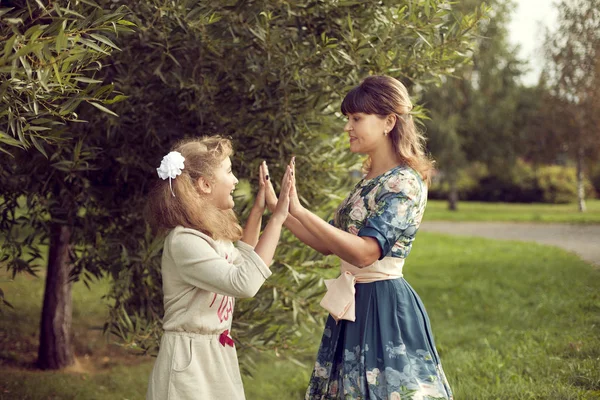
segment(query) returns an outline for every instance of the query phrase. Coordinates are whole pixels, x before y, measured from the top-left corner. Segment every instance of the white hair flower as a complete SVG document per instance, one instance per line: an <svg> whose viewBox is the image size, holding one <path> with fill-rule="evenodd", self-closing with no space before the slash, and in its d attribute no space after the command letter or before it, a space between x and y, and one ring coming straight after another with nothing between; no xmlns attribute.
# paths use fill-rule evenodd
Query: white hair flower
<svg viewBox="0 0 600 400"><path fill-rule="evenodd" d="M180 153L176 151L172 151L163 157L159 168L157 168L157 172L160 178L164 180L169 179L169 184L174 197L175 195L172 188L171 180L176 178L177 176L181 174L182 170L184 167L184 162L185 158Z"/></svg>

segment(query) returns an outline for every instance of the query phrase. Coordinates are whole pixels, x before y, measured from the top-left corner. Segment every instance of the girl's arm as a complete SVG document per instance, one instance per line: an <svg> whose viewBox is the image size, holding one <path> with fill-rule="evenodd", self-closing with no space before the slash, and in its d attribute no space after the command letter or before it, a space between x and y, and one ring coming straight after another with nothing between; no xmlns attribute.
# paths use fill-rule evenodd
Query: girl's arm
<svg viewBox="0 0 600 400"><path fill-rule="evenodd" d="M241 241L248 244L254 248L257 244L259 239L262 217L265 207L265 189L264 178L266 165L263 161L260 166L259 173L259 190L257 193L255 201L247 220L242 236Z"/></svg>
<svg viewBox="0 0 600 400"><path fill-rule="evenodd" d="M238 243L237 250L232 256L236 258L234 264L215 250L212 239L197 231L191 229L178 227L174 233L168 237L165 243L165 254L172 259L180 277L184 282L207 291L235 297L253 297L271 274L271 272L259 256L252 251L252 247L244 243Z"/></svg>
<svg viewBox="0 0 600 400"><path fill-rule="evenodd" d="M290 190L290 215L295 218L310 235L320 243L325 243L328 250L347 262L358 267L364 267L371 264L380 258L381 254L381 249L377 240L371 237L362 237L354 235L334 227L323 220L319 217L303 207L300 202L297 193L295 181L296 175L292 174L292 182ZM294 161L292 161L292 172L295 168Z"/></svg>
<svg viewBox="0 0 600 400"><path fill-rule="evenodd" d="M282 226L288 217L289 213L290 197L290 191L292 183L292 168L288 166L282 181L282 187L275 211L274 212L263 232L254 250L267 266L271 263L277 245L280 237Z"/></svg>
<svg viewBox="0 0 600 400"><path fill-rule="evenodd" d="M325 255L331 254L332 252L327 246L327 244L321 241L303 226L301 222L292 215L289 214L283 225L288 229L301 241L315 250ZM265 180L261 183L265 188L265 196L266 204L270 211L273 212L277 205L277 198L268 174L268 168L265 161L263 162L265 174L261 177Z"/></svg>

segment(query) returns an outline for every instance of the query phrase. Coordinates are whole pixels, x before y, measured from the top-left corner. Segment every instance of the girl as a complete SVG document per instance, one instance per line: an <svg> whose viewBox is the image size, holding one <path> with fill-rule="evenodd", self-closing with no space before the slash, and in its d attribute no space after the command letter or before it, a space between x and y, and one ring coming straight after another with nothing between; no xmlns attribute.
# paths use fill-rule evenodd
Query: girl
<svg viewBox="0 0 600 400"><path fill-rule="evenodd" d="M247 223L246 229L242 230L233 211L234 202L232 194L238 181L232 172L230 159L232 148L229 140L219 137L186 140L176 146L173 151L163 158L158 173L162 180L150 194L147 209L150 223L155 231L166 234L161 262L164 302L163 335L158 355L150 379L147 394L147 400L185 399L228 400L245 399L234 342L230 333L235 297L253 297L271 273L269 269L283 224L288 215L291 167L286 170L278 203L259 241L260 222L265 205L266 164L260 166L260 189Z"/></svg>
<svg viewBox="0 0 600 400"><path fill-rule="evenodd" d="M341 112L349 118L344 128L349 137L350 152L368 155L363 167L365 174L338 208L332 221L328 224L300 204L295 186L295 175L290 195L290 214L285 224L300 240L324 254L335 254L341 258L341 275L338 279L327 282L328 291L320 304L330 312L305 399L452 399L452 394L444 373L435 347L428 317L420 298L402 276L404 262L410 251L425 209L432 163L424 153L423 137L417 131L411 113L412 105L405 87L396 79L385 76L370 76L348 93L341 106ZM270 185L267 190L267 203L271 209L278 202Z"/></svg>

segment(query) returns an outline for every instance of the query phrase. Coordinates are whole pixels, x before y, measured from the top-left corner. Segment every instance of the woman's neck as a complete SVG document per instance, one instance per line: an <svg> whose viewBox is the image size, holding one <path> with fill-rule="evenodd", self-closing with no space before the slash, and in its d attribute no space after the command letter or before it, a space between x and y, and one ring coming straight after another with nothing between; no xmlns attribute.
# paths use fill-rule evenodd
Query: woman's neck
<svg viewBox="0 0 600 400"><path fill-rule="evenodd" d="M369 179L376 177L397 166L401 163L397 154L394 150L391 144L388 146L378 148L377 150L373 152L368 154L371 159L370 171L367 173L366 178Z"/></svg>

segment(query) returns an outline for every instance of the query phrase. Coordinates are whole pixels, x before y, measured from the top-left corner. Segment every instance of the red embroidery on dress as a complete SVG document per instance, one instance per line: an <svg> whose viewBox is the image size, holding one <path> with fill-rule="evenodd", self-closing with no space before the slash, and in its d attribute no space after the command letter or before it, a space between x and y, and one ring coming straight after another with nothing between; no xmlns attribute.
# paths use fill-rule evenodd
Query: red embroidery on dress
<svg viewBox="0 0 600 400"><path fill-rule="evenodd" d="M217 295L216 292L213 297L212 301L209 307L209 308L212 307L212 306L214 303L216 299Z"/></svg>
<svg viewBox="0 0 600 400"><path fill-rule="evenodd" d="M234 306L233 308L234 301L232 297L227 296L223 296L221 300L220 304L217 310L217 315L220 322L227 321L231 316L233 312ZM209 308L211 308L215 301L218 295L215 294Z"/></svg>
<svg viewBox="0 0 600 400"><path fill-rule="evenodd" d="M227 321L230 317L233 312L233 298L226 296L224 296L218 309L217 312L220 322Z"/></svg>

